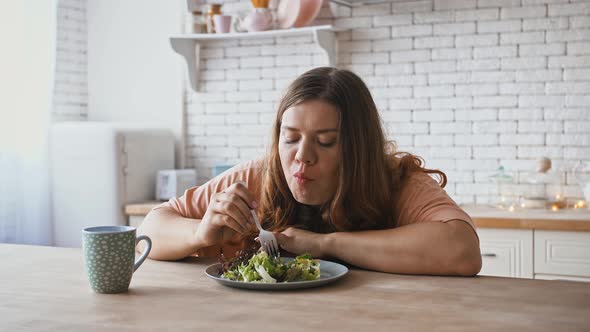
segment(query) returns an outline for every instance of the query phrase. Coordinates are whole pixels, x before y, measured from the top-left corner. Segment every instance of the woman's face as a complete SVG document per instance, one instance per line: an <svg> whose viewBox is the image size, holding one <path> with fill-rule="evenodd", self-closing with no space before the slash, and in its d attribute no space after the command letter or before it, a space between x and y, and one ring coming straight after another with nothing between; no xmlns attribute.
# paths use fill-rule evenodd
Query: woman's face
<svg viewBox="0 0 590 332"><path fill-rule="evenodd" d="M334 106L328 103L320 101L307 101L291 107L284 112L282 118L282 124L280 129L279 150L280 159L287 183L295 199L300 203L310 205L319 205L325 203L331 199L338 185L339 174L338 174L341 161L341 146L339 134L339 114Z"/></svg>

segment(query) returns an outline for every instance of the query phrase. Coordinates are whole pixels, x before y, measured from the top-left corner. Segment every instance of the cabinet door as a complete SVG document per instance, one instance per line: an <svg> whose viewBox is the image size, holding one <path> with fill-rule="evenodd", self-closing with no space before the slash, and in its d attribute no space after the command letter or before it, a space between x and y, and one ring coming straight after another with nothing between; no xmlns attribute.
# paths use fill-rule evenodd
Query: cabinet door
<svg viewBox="0 0 590 332"><path fill-rule="evenodd" d="M482 256L482 269L479 275L527 278L533 278L533 230L527 230L497 229L486 228L482 228L477 230L480 240L480 248Z"/></svg>
<svg viewBox="0 0 590 332"><path fill-rule="evenodd" d="M549 231L535 230L534 237L535 273L544 274L586 277L590 277L590 232L577 232Z"/></svg>

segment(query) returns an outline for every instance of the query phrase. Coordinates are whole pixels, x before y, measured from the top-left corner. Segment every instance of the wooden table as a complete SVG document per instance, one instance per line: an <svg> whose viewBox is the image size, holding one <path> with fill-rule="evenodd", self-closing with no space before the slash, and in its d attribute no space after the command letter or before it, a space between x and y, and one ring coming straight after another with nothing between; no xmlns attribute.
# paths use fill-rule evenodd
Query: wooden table
<svg viewBox="0 0 590 332"><path fill-rule="evenodd" d="M222 331L238 330L261 331L456 331L590 331L590 283L487 277L464 278L396 275L352 269L345 278L334 284L314 289L280 292L239 290L220 285L204 275L204 268L213 261L194 258L178 262L146 261L135 274L128 294L100 295L90 291L84 272L81 251L76 249L0 244L0 331L85 331L106 330L141 331L150 330L173 331L181 330Z"/></svg>

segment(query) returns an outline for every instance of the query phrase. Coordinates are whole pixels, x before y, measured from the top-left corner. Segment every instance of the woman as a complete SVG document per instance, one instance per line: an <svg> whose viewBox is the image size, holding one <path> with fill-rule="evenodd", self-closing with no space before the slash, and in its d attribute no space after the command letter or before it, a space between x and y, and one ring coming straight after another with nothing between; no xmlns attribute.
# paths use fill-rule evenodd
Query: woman
<svg viewBox="0 0 590 332"><path fill-rule="evenodd" d="M362 268L394 273L473 276L479 272L481 265L479 243L472 220L442 189L446 183L446 176L441 171L422 168L422 160L413 155L394 151L394 147L386 141L377 109L366 86L359 77L349 71L326 67L309 70L293 82L280 103L275 121L270 152L265 159L247 162L230 169L202 186L188 189L182 197L173 199L155 208L148 215L138 231L151 237L154 243L150 258L172 260L195 254L201 256L233 255L257 232L249 210L255 208L265 229L275 231L280 247L293 254L311 253L314 257L338 259ZM437 174L441 183L437 183L429 174Z"/></svg>

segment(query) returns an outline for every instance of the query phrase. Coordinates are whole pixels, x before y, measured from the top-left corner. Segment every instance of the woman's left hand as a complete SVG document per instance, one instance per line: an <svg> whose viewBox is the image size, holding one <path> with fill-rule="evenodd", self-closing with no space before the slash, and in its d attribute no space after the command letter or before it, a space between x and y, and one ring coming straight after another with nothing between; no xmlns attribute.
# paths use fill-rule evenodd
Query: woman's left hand
<svg viewBox="0 0 590 332"><path fill-rule="evenodd" d="M299 255L307 253L311 254L315 259L323 256L321 243L325 234L316 233L291 227L280 233L275 233L280 247L285 250L295 255Z"/></svg>

